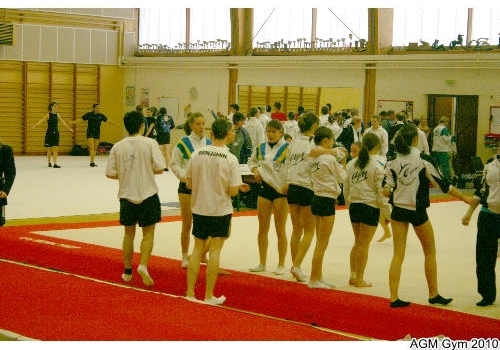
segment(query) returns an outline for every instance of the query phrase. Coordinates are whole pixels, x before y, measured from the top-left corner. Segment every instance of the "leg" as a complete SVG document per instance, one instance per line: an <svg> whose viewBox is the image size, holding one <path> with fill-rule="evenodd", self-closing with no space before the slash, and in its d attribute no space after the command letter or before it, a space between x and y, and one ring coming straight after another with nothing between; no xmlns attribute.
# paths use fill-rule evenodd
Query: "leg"
<svg viewBox="0 0 500 350"><path fill-rule="evenodd" d="M147 267L152 251L154 243L154 234L155 224L142 227L143 235L140 248L141 253L139 266L137 270L140 275L141 275L143 282L146 286L150 286L154 284L153 280L150 276Z"/></svg>
<svg viewBox="0 0 500 350"><path fill-rule="evenodd" d="M289 210L288 202L286 198L279 198L274 200L273 205L274 217L275 229L277 234L278 244L278 253L279 259L278 264L278 268L274 273L280 274L282 271L284 274L284 267L288 245L286 233L286 223Z"/></svg>
<svg viewBox="0 0 500 350"><path fill-rule="evenodd" d="M328 246L334 223L335 219L335 215L330 216L322 216L316 218L318 224L318 228L316 232L316 245L313 256L312 260L312 264L310 281L310 285L315 282L320 282L322 279L322 268L323 264L324 254Z"/></svg>
<svg viewBox="0 0 500 350"><path fill-rule="evenodd" d="M52 158L54 162L54 167L57 163L58 151L58 146L53 146L52 149Z"/></svg>
<svg viewBox="0 0 500 350"><path fill-rule="evenodd" d="M47 153L48 165L51 166L52 166L51 160L52 156L52 147L47 147Z"/></svg>
<svg viewBox="0 0 500 350"><path fill-rule="evenodd" d="M292 232L290 241L290 245L292 260L292 262L295 261L295 257L296 257L299 244L302 237L303 231L303 224L302 219L300 213L300 206L296 204L289 205L290 215L292 223Z"/></svg>
<svg viewBox="0 0 500 350"><path fill-rule="evenodd" d="M205 301L210 300L214 297L213 293L217 279L220 260L220 253L222 249L225 239L224 237L212 237L211 239L209 251L209 260L207 265L206 274L206 282Z"/></svg>
<svg viewBox="0 0 500 350"><path fill-rule="evenodd" d="M94 164L95 157L96 151L96 140L93 138L89 138L87 139L88 143L88 147L90 158L90 163L93 164Z"/></svg>
<svg viewBox="0 0 500 350"><path fill-rule="evenodd" d="M134 240L136 231L136 227L135 225L133 226L124 226L124 236L122 246L124 265L125 269L131 269L132 267L132 260L134 249Z"/></svg>
<svg viewBox="0 0 500 350"><path fill-rule="evenodd" d="M414 228L418 238L422 246L425 257L424 264L425 273L429 291L429 298L432 298L438 295L437 276L437 272L436 253L434 235L432 226L429 220L421 225Z"/></svg>
<svg viewBox="0 0 500 350"><path fill-rule="evenodd" d="M496 215L491 215L486 213L480 212L477 225L476 258L476 273L478 284L478 292L482 297L482 304L492 304L496 298L495 266L496 264L498 249L498 234L500 223Z"/></svg>
<svg viewBox="0 0 500 350"><path fill-rule="evenodd" d="M165 156L167 168L168 168L168 166L170 162L170 157L171 153L170 148L170 144L165 144L164 146L163 144L165 151L164 156Z"/></svg>
<svg viewBox="0 0 500 350"><path fill-rule="evenodd" d="M273 203L269 200L262 197L258 197L257 210L259 226L258 235L259 264L260 265L256 267L249 270L255 272L259 272L265 270L267 260L268 240L268 234L269 230L272 211Z"/></svg>
<svg viewBox="0 0 500 350"><path fill-rule="evenodd" d="M188 261L188 255L190 240L190 234L192 225L191 200L191 194L179 193L178 196L179 196L180 210L182 219L181 240L182 262L182 267L187 269Z"/></svg>
<svg viewBox="0 0 500 350"><path fill-rule="evenodd" d="M167 150L167 146L169 145L164 144L160 144L162 145L159 145L161 151L163 156L164 156L166 163L167 168L169 163L169 158Z"/></svg>
<svg viewBox="0 0 500 350"><path fill-rule="evenodd" d="M395 302L399 299L398 292L401 273L401 267L404 260L406 247L408 227L409 224L406 222L401 222L392 220L391 224L393 229L393 242L394 246L393 251L393 256L390 267L389 274L389 278L390 298L391 302Z"/></svg>
<svg viewBox="0 0 500 350"><path fill-rule="evenodd" d="M360 225L362 225L358 222L359 223L351 223L353 229L354 239L354 243L350 253L350 274L349 285L355 285L356 281L356 271L357 269L356 264L356 260L358 248L360 231Z"/></svg>
<svg viewBox="0 0 500 350"><path fill-rule="evenodd" d="M300 268L300 267L313 239L316 227L316 218L312 214L310 206L304 206L300 207L300 211L301 221L303 222L304 230L304 234L300 242L296 256L294 262L294 266Z"/></svg>
<svg viewBox="0 0 500 350"><path fill-rule="evenodd" d="M200 268L200 260L202 252L206 242L204 240L194 237L194 245L192 254L188 264L187 279L187 297L190 298L195 299L195 293L194 289L199 274Z"/></svg>
<svg viewBox="0 0 500 350"><path fill-rule="evenodd" d="M364 280L364 272L367 264L369 247L372 239L378 226L372 226L361 223L360 226L359 238L357 246L356 259L356 263L355 264L356 268L355 272L356 274L356 278L355 287L368 287L373 286Z"/></svg>

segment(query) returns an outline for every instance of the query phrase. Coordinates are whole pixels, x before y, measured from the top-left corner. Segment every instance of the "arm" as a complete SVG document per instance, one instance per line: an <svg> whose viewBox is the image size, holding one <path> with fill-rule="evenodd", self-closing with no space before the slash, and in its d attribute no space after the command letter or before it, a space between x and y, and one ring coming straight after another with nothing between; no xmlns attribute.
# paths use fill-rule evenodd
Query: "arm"
<svg viewBox="0 0 500 350"><path fill-rule="evenodd" d="M32 126L32 129L34 129L41 123L47 120L49 116L49 114L47 114Z"/></svg>
<svg viewBox="0 0 500 350"><path fill-rule="evenodd" d="M151 123L149 126L149 127L145 135L145 137L149 137L148 136L152 131L154 129L155 123Z"/></svg>
<svg viewBox="0 0 500 350"><path fill-rule="evenodd" d="M4 170L5 178L4 187L0 191L0 198L7 198L8 194L9 194L15 179L16 173L16 169L14 159L13 151L11 147L3 144L2 149L4 162Z"/></svg>
<svg viewBox="0 0 500 350"><path fill-rule="evenodd" d="M462 219L462 223L464 226L468 226L470 221L470 219L473 213L480 202L479 198L475 197L473 197L473 202L470 204L466 213L463 217Z"/></svg>
<svg viewBox="0 0 500 350"><path fill-rule="evenodd" d="M59 114L58 113L58 118L62 123L69 131L73 132L73 130Z"/></svg>

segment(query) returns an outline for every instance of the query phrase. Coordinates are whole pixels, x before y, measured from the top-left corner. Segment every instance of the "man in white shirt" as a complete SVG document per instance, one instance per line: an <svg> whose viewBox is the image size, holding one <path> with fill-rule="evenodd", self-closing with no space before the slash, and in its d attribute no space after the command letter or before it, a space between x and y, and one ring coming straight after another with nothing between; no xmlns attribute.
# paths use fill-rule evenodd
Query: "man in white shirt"
<svg viewBox="0 0 500 350"><path fill-rule="evenodd" d="M420 119L418 118L413 118L413 123L417 126L419 141L417 148L422 152L423 152L427 155L430 155L429 147L427 139L427 137L424 131L420 129Z"/></svg>
<svg viewBox="0 0 500 350"><path fill-rule="evenodd" d="M194 291L200 268L201 257L208 238L210 237L209 259L207 264L206 277L205 304L220 305L226 300L225 296L215 297L213 293L219 271L219 256L225 240L229 235L231 220L233 209L231 196L236 196L239 190L246 193L250 188L247 184L242 183L238 160L226 147L226 143L231 143L234 139L233 125L220 117L212 123L212 144L198 150L193 153L186 169L186 187L192 189L191 207L193 216L193 226L192 233L195 238L195 243L188 267L187 286L187 300L197 301Z"/></svg>
<svg viewBox="0 0 500 350"><path fill-rule="evenodd" d="M126 283L132 280L132 258L134 250L134 241L137 222L142 229L143 237L141 244L141 250L140 263L137 270L146 286L150 286L154 283L148 272L147 267L153 247L155 224L161 220L161 206L158 194L158 187L155 181L154 175L163 173L166 166L165 160L157 142L153 139L142 136L145 128L143 113L133 111L126 114L124 118L124 123L129 136L118 142L112 147L105 172L107 177L119 181L119 187L118 196L120 200L120 223L124 226L123 253L125 270L121 277Z"/></svg>
<svg viewBox="0 0 500 350"><path fill-rule="evenodd" d="M364 134L369 133L373 133L378 136L379 140L380 140L381 146L379 151L379 155L385 157L388 151L388 134L386 130L381 126L380 125L380 118L378 115L374 115L371 119L371 127L367 128Z"/></svg>
<svg viewBox="0 0 500 350"><path fill-rule="evenodd" d="M248 132L254 149L259 145L265 142L265 129L257 118L258 110L257 108L250 108L249 115L248 113L248 118L244 126L244 127Z"/></svg>

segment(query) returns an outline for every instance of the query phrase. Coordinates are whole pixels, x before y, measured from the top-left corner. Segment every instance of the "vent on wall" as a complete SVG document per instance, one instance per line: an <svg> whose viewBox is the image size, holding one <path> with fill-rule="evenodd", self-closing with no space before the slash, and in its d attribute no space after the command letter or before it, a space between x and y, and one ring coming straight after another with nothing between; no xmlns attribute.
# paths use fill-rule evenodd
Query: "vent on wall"
<svg viewBox="0 0 500 350"><path fill-rule="evenodd" d="M4 22L0 22L0 45L13 45L13 23Z"/></svg>

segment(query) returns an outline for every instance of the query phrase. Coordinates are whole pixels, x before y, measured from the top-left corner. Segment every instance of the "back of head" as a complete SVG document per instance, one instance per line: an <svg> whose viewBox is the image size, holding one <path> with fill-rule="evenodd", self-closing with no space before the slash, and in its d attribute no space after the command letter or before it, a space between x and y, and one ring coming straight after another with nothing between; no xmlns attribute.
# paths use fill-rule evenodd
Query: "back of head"
<svg viewBox="0 0 500 350"><path fill-rule="evenodd" d="M380 144L380 139L376 134L372 133L366 133L363 137L357 161L355 165L361 169L365 168L369 161L369 152L375 148Z"/></svg>
<svg viewBox="0 0 500 350"><path fill-rule="evenodd" d="M215 139L220 140L224 140L227 135L230 130L231 130L232 126L230 122L224 119L220 118L217 118L212 124L212 128L211 126L212 133Z"/></svg>
<svg viewBox="0 0 500 350"><path fill-rule="evenodd" d="M266 107L266 112L271 112L271 107L272 106L268 105Z"/></svg>
<svg viewBox="0 0 500 350"><path fill-rule="evenodd" d="M449 117L443 116L441 117L440 118L439 123L442 124L447 124L449 119L447 118Z"/></svg>
<svg viewBox="0 0 500 350"><path fill-rule="evenodd" d="M291 110L288 114L288 120L294 120L295 118L295 113L292 111Z"/></svg>
<svg viewBox="0 0 500 350"><path fill-rule="evenodd" d="M123 119L124 121L124 125L129 135L133 135L138 133L140 131L140 127L144 124L144 118L141 112L137 111L131 111L126 113Z"/></svg>
<svg viewBox="0 0 500 350"><path fill-rule="evenodd" d="M165 107L160 107L159 111L158 112L159 115L166 115L167 113L167 111Z"/></svg>
<svg viewBox="0 0 500 350"><path fill-rule="evenodd" d="M281 108L281 103L280 102L276 102L275 101L274 106L277 110L280 110Z"/></svg>
<svg viewBox="0 0 500 350"><path fill-rule="evenodd" d="M305 109L304 106L300 106L302 105L298 106L298 113L299 115L303 113L304 113Z"/></svg>
<svg viewBox="0 0 500 350"><path fill-rule="evenodd" d="M329 109L328 106L324 105L326 106L322 106L321 109L321 114L324 115L328 114L329 113Z"/></svg>
<svg viewBox="0 0 500 350"><path fill-rule="evenodd" d="M398 131L395 136L394 141L395 147L397 152L401 154L409 154L411 150L412 143L415 138L418 137L418 132L417 127L413 124L404 124Z"/></svg>
<svg viewBox="0 0 500 350"><path fill-rule="evenodd" d="M249 113L249 117L255 117L257 115L258 111L258 109L254 107L252 107L251 109L250 107Z"/></svg>
<svg viewBox="0 0 500 350"><path fill-rule="evenodd" d="M319 118L313 112L309 111L304 114L304 115L300 117L298 123L301 134L310 130L314 124L318 124L319 122Z"/></svg>
<svg viewBox="0 0 500 350"><path fill-rule="evenodd" d="M239 112L235 112L233 115L233 123L235 124L241 121L244 121L245 119L245 117L243 113Z"/></svg>
<svg viewBox="0 0 500 350"><path fill-rule="evenodd" d="M239 105L237 104L232 104L229 106L235 110L235 111L239 111Z"/></svg>
<svg viewBox="0 0 500 350"><path fill-rule="evenodd" d="M407 116L403 113L402 112L398 113L396 117L398 121L404 121L406 117Z"/></svg>
<svg viewBox="0 0 500 350"><path fill-rule="evenodd" d="M333 138L333 132L330 128L323 126L321 126L315 131L314 136L314 141L316 145L318 145L323 141L321 140Z"/></svg>

